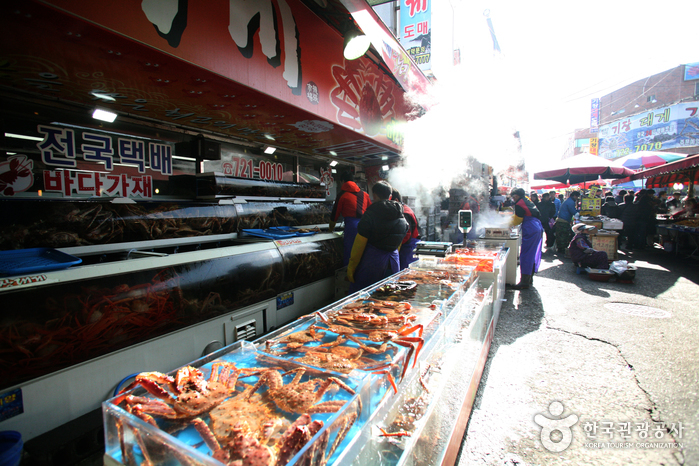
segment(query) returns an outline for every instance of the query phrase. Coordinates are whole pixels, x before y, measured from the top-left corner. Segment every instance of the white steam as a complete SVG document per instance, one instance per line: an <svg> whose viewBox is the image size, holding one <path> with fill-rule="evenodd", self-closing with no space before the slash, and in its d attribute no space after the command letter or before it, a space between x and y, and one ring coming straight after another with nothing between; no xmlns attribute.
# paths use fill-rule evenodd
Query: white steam
<svg viewBox="0 0 699 466"><path fill-rule="evenodd" d="M471 63L452 68L445 76L440 75L428 96L409 96L415 104L427 110L425 114L407 123L404 133L403 161L402 166L393 168L389 175L389 182L404 195L416 196L422 205L433 205L452 188L459 188L470 194L484 195L487 203L489 192L489 179L486 172L482 178L482 163L493 167L493 173L522 163L520 140L514 135L517 131L515 119L507 109L511 96L502 90L508 86L501 69L502 63L495 58L473 70Z"/></svg>

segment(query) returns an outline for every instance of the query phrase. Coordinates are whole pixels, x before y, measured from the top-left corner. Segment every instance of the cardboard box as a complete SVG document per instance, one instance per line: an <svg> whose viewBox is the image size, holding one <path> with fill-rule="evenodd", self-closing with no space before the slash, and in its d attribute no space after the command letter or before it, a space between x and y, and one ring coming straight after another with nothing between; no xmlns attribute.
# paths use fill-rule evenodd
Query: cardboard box
<svg viewBox="0 0 699 466"><path fill-rule="evenodd" d="M618 260L618 233L613 235L591 235L590 238L594 249L607 252L608 260L613 261Z"/></svg>

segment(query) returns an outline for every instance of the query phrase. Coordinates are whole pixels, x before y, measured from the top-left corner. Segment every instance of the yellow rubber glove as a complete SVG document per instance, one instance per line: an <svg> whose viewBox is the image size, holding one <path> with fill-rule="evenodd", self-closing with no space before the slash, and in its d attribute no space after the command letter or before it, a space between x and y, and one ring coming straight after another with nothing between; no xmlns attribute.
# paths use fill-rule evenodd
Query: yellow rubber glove
<svg viewBox="0 0 699 466"><path fill-rule="evenodd" d="M336 225L336 222L332 221L330 222L329 223L329 232L333 232Z"/></svg>
<svg viewBox="0 0 699 466"><path fill-rule="evenodd" d="M523 222L523 218L516 215L514 215L510 222L510 226L513 227L519 225Z"/></svg>
<svg viewBox="0 0 699 466"><path fill-rule="evenodd" d="M368 239L359 234L357 234L354 241L347 269L347 278L349 282L353 283L355 282L354 275L356 269L361 259L368 241Z"/></svg>

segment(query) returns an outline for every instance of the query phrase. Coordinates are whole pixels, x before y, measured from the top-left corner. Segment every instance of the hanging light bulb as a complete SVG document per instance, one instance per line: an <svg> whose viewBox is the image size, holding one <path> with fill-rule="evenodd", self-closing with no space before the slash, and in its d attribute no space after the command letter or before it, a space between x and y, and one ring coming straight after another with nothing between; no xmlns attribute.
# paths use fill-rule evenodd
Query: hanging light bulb
<svg viewBox="0 0 699 466"><path fill-rule="evenodd" d="M351 21L347 21L343 26L343 35L344 37L343 52L344 57L348 60L354 60L359 58L365 54L371 45L369 37L360 32Z"/></svg>

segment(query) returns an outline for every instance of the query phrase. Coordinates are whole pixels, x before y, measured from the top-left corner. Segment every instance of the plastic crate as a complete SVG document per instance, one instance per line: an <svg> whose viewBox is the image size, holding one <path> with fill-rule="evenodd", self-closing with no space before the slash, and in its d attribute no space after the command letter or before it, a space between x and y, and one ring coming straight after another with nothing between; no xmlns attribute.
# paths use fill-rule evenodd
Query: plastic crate
<svg viewBox="0 0 699 466"><path fill-rule="evenodd" d="M55 249L49 248L30 248L32 249L13 250L0 252L0 275L13 275L43 272L64 269L82 262L80 258L67 254Z"/></svg>

